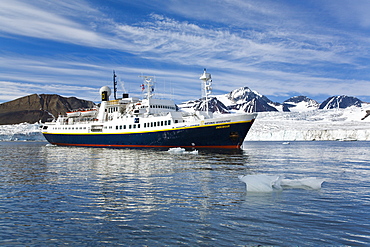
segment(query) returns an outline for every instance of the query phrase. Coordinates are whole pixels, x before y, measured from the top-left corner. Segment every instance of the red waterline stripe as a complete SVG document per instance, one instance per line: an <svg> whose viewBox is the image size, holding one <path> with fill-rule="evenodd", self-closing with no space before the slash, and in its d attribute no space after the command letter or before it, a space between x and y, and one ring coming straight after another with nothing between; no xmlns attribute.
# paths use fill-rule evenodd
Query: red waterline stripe
<svg viewBox="0 0 370 247"><path fill-rule="evenodd" d="M176 147L191 148L210 148L235 149L240 148L240 145L228 145L208 146L171 146L151 145L118 145L98 144L72 144L56 143L52 143L53 145L66 146L70 146L89 147L123 147L130 148L128 147L143 148L172 148Z"/></svg>

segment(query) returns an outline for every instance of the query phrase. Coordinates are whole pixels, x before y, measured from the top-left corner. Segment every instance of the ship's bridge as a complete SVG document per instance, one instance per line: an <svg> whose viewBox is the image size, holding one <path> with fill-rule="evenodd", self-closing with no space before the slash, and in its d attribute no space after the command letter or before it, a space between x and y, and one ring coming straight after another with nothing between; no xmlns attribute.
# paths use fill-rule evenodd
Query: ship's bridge
<svg viewBox="0 0 370 247"><path fill-rule="evenodd" d="M144 99L143 102L143 108L144 106L147 107L149 110L148 114L156 114L160 113L165 112L167 113L172 111L176 111L176 106L172 100L158 99L151 98L149 99Z"/></svg>

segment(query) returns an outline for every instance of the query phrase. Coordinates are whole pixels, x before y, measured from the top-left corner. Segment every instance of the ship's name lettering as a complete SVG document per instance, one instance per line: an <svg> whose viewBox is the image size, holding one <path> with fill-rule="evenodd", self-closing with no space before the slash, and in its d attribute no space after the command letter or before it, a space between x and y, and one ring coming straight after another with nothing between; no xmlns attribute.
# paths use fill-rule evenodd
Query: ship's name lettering
<svg viewBox="0 0 370 247"><path fill-rule="evenodd" d="M215 124L226 123L230 122L232 120L224 120L220 121L210 122L205 123L205 125Z"/></svg>

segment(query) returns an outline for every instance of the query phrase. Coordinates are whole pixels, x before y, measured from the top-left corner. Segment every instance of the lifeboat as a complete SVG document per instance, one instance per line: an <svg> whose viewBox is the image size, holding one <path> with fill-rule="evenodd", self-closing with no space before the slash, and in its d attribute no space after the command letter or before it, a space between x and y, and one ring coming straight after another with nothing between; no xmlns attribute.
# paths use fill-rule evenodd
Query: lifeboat
<svg viewBox="0 0 370 247"><path fill-rule="evenodd" d="M66 113L68 117L91 117L96 115L97 111L97 109L85 109L83 110L74 111L68 112Z"/></svg>
<svg viewBox="0 0 370 247"><path fill-rule="evenodd" d="M74 111L70 112L66 112L68 118L69 117L78 117L82 114L81 113L80 111Z"/></svg>
<svg viewBox="0 0 370 247"><path fill-rule="evenodd" d="M80 111L82 117L88 117L95 116L97 112L97 109L90 109L86 110Z"/></svg>

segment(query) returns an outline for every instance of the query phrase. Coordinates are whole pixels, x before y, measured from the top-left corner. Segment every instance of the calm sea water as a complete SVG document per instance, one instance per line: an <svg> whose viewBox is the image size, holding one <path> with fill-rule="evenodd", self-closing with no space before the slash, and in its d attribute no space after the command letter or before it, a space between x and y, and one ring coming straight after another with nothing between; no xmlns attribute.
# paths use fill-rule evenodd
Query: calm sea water
<svg viewBox="0 0 370 247"><path fill-rule="evenodd" d="M255 245L294 246L312 246L335 245L365 246L370 244L370 163L369 142L293 142L289 145L284 145L280 142L247 142L241 152L213 152L200 150L198 155L190 154L171 154L165 151L146 150L56 147L42 142L0 142L0 245L37 246L120 246L248 246ZM247 193L245 185L237 176L249 174L284 175L288 178L316 177L326 179L320 190L290 189L267 193Z"/></svg>

